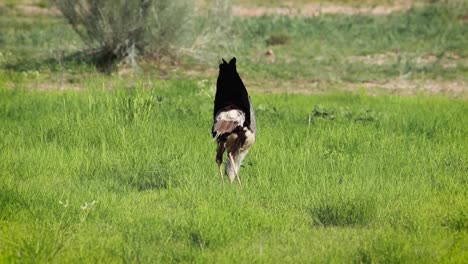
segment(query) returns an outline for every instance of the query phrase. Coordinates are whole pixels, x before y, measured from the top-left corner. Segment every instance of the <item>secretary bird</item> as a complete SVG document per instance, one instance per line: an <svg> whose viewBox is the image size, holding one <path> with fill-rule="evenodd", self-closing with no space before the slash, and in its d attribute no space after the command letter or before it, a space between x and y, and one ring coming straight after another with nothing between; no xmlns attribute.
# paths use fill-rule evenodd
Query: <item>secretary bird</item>
<svg viewBox="0 0 468 264"><path fill-rule="evenodd" d="M224 183L224 178L221 167L224 153L226 150L228 158L225 165L225 171L231 183L236 179L239 185L242 185L239 175L240 165L255 141L256 133L256 122L254 112L249 95L236 69L236 58L234 57L227 63L223 58L219 68L219 75L217 81L217 86L214 104L214 122L212 130L213 137L217 142L217 151L216 160L222 183Z"/></svg>

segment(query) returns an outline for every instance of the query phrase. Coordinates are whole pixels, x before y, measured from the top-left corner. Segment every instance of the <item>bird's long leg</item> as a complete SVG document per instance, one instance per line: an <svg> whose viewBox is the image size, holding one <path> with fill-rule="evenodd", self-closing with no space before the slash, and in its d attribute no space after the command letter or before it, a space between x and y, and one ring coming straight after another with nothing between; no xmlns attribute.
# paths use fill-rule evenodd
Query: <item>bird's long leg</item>
<svg viewBox="0 0 468 264"><path fill-rule="evenodd" d="M231 152L229 152L228 155L230 160L233 167L234 173L238 182L240 187L242 187L241 181L239 176L238 173L236 163L235 163Z"/></svg>
<svg viewBox="0 0 468 264"><path fill-rule="evenodd" d="M222 167L221 169L222 162L217 161L218 169L222 184L224 185L224 177L222 171Z"/></svg>
<svg viewBox="0 0 468 264"><path fill-rule="evenodd" d="M224 185L224 178L221 167L223 159L223 155L225 150L225 145L223 141L218 141L217 151L216 160L218 167L218 169L222 184Z"/></svg>

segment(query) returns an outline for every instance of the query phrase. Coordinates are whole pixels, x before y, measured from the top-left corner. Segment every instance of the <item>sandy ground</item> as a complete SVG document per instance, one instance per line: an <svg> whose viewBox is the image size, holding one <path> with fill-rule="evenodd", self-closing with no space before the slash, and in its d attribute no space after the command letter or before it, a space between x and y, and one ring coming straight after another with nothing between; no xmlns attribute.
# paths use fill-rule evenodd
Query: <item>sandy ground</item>
<svg viewBox="0 0 468 264"><path fill-rule="evenodd" d="M233 5L232 9L234 16L250 17L254 16L271 15L307 16L317 16L323 14L337 14L352 15L356 14L379 15L387 15L396 12L408 10L415 5L412 1L402 1L387 5L378 5L363 7L359 7L347 5L314 3L301 3L287 2L278 7ZM61 14L58 9L54 7L45 8L40 6L33 2L29 3L24 2L14 5L14 9L25 15L51 15L56 16ZM0 8L4 8L6 5L0 2Z"/></svg>
<svg viewBox="0 0 468 264"><path fill-rule="evenodd" d="M438 64L445 68L454 68L460 65L463 67L468 67L468 58L461 58L458 54L452 53L447 53L442 56L438 57L431 54L427 54L423 56L418 56L414 54L408 53L403 54L395 52L387 52L380 54L375 54L363 56L351 56L347 58L347 61L351 62L360 62L366 64L379 66L388 64L392 64L397 63L398 60L406 60L418 66L427 66L433 64Z"/></svg>
<svg viewBox="0 0 468 264"><path fill-rule="evenodd" d="M407 80L401 79L387 80L379 82L348 83L346 82L331 84L307 81L280 81L272 83L260 83L250 82L248 79L244 81L250 90L259 93L267 93L278 94L282 93L291 94L324 94L332 92L364 93L370 95L380 95L391 94L407 96L422 95L441 95L453 98L468 99L468 82L460 80L454 81L418 80Z"/></svg>
<svg viewBox="0 0 468 264"><path fill-rule="evenodd" d="M297 5L299 4L290 3L280 7L256 7L234 6L233 11L234 15L247 17L267 15L278 15L301 16L318 16L324 14L336 14L353 15L357 14L376 15L387 15L394 12L405 11L416 5L410 1L408 1L387 6L379 6L379 5L367 7L357 7L346 5L328 4L310 3Z"/></svg>

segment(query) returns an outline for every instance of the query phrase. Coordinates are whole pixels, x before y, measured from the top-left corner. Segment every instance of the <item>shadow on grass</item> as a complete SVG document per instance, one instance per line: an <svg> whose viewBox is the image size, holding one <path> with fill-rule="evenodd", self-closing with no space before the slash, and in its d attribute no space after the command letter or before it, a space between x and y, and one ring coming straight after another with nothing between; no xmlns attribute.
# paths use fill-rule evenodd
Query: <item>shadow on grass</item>
<svg viewBox="0 0 468 264"><path fill-rule="evenodd" d="M468 230L468 219L467 215L464 211L460 210L453 210L445 216L443 217L442 222L442 226L449 229L450 230L458 232L462 232Z"/></svg>
<svg viewBox="0 0 468 264"><path fill-rule="evenodd" d="M328 198L323 198L314 205L310 211L314 226L321 226L325 227L334 226L346 227L365 226L370 223L375 214L375 202L369 199L362 198L326 197Z"/></svg>
<svg viewBox="0 0 468 264"><path fill-rule="evenodd" d="M67 55L63 54L59 54L53 57L49 57L43 58L44 57L22 59L14 62L7 63L2 67L8 70L20 72L31 71L48 70L56 72L66 69L88 69L97 70L103 73L110 73L115 70L118 60L118 58L112 53L100 50L90 50L86 51L80 51Z"/></svg>

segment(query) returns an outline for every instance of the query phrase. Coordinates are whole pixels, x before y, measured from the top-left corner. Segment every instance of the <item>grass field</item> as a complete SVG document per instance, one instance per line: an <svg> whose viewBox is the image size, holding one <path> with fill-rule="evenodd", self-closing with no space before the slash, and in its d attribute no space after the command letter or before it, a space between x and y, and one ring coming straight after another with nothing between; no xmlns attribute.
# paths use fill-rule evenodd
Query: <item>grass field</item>
<svg viewBox="0 0 468 264"><path fill-rule="evenodd" d="M468 259L468 159L467 46L466 4L432 3L386 16L352 15L324 15L316 17L285 17L278 16L242 17L234 20L233 31L237 38L230 51L238 57L238 67L254 102L258 125L258 137L241 170L243 188L233 185L221 186L215 161L215 144L210 134L217 61L207 66L185 57L172 66L143 61L139 72L104 75L84 62L63 60L66 56L82 49L83 44L58 16L24 14L0 5L0 263L166 263L170 262L225 263L465 263ZM426 83L433 87L456 86L447 90L425 89ZM266 5L279 2L258 0L257 4ZM274 52L274 57L262 55L268 48Z"/></svg>
<svg viewBox="0 0 468 264"><path fill-rule="evenodd" d="M242 170L244 189L234 185L221 186L216 172L214 143L209 137L211 102L206 84L186 81L140 84L133 90L73 92L41 92L2 90L0 99L1 135L1 240L0 255L3 261L124 261L197 261L276 262L274 260L328 262L464 262L466 258L467 229L466 200L468 162L467 121L468 105L463 101L453 101L441 98L407 98L342 95L313 96L255 95L259 127L258 141ZM84 209L79 207L94 201L94 205Z"/></svg>

